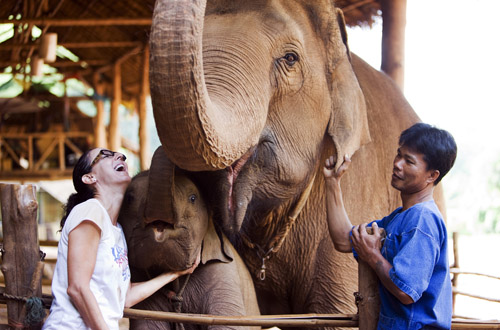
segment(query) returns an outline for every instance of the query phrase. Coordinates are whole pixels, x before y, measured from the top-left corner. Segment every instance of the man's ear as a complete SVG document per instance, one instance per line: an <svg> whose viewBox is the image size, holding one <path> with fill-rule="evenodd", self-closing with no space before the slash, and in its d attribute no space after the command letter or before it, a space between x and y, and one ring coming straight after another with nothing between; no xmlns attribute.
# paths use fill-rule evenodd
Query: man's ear
<svg viewBox="0 0 500 330"><path fill-rule="evenodd" d="M428 180L429 183L433 183L438 179L440 175L440 171L438 170L432 170L430 175L428 179Z"/></svg>
<svg viewBox="0 0 500 330"><path fill-rule="evenodd" d="M88 173L82 176L82 182L86 184L92 184L96 182L96 180L94 176L92 174Z"/></svg>

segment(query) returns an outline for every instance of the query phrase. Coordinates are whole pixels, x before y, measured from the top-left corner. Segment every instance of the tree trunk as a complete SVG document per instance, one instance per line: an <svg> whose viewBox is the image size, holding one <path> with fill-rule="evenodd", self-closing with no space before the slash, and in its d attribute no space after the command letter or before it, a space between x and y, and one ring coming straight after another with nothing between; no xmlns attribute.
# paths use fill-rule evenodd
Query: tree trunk
<svg viewBox="0 0 500 330"><path fill-rule="evenodd" d="M37 265L40 261L37 231L37 213L38 205L36 200L35 187L31 185L0 184L1 204L3 236L3 260L1 268L5 278L6 294L18 297L28 297L36 296L41 297L41 280L36 273ZM24 301L8 299L7 304L7 312L10 327L22 328L25 316ZM36 283L32 283L34 277Z"/></svg>

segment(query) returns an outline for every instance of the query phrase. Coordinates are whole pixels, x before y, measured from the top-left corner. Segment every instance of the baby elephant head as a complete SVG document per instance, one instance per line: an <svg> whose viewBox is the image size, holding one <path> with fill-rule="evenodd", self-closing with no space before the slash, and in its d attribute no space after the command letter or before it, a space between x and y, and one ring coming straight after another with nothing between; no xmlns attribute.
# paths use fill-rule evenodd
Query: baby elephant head
<svg viewBox="0 0 500 330"><path fill-rule="evenodd" d="M156 273L168 271L182 270L190 267L194 262L199 252L203 249L201 264L216 259L223 261L229 261L233 258L224 249L211 221L207 207L197 187L183 171L179 169L170 161L161 147L156 150L153 157L150 171L141 173L133 179L127 191L120 216L120 222L123 227L128 243L130 265L134 268Z"/></svg>

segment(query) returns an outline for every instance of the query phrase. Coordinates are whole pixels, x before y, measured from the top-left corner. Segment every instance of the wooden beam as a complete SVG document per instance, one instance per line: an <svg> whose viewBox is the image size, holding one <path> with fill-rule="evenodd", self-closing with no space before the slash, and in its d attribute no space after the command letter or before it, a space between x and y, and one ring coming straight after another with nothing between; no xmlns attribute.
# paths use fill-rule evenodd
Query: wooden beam
<svg viewBox="0 0 500 330"><path fill-rule="evenodd" d="M66 67L76 67L99 66L108 65L110 61L106 60L93 60L79 61L75 62L67 60L68 61L62 61L60 60L53 63L47 64L48 65L59 68ZM0 67L16 66L16 65L20 64L25 65L25 61L4 61L0 62Z"/></svg>
<svg viewBox="0 0 500 330"><path fill-rule="evenodd" d="M27 181L50 180L55 180L72 179L72 169L67 169L63 171L56 169L43 169L35 171L17 170L7 172L5 171L0 172L0 180L5 180L23 182Z"/></svg>
<svg viewBox="0 0 500 330"><path fill-rule="evenodd" d="M113 98L110 111L109 132L109 145L110 149L114 151L118 151L121 146L121 142L120 138L119 107L121 103L122 96L121 85L121 64L117 62L114 64L113 89Z"/></svg>
<svg viewBox="0 0 500 330"><path fill-rule="evenodd" d="M1 19L0 24L30 24L40 26L47 26L47 25L59 27L72 26L150 26L152 22L152 17L134 18L120 18L106 18L100 19L94 18L80 19L76 18L70 19L44 18L26 18L18 20Z"/></svg>
<svg viewBox="0 0 500 330"><path fill-rule="evenodd" d="M107 60L84 60L75 62L71 61L57 61L53 63L48 64L54 67L65 67L78 66L82 67L91 66L99 66L106 65L110 62Z"/></svg>
<svg viewBox="0 0 500 330"><path fill-rule="evenodd" d="M407 0L382 0L381 3L383 22L382 49L382 58L381 69L393 79L400 88L402 90L404 90L404 62L406 14L406 8Z"/></svg>
<svg viewBox="0 0 500 330"><path fill-rule="evenodd" d="M363 0L346 6L342 8L343 13L347 13L360 7L366 4L368 4L374 2L374 0Z"/></svg>
<svg viewBox="0 0 500 330"><path fill-rule="evenodd" d="M38 161L37 162L34 166L34 170L36 171L39 170L42 165L58 144L58 137L54 138L50 144L45 150Z"/></svg>
<svg viewBox="0 0 500 330"><path fill-rule="evenodd" d="M20 159L12 148L9 144L4 138L1 145L2 146L3 146L7 152L18 165L22 167Z"/></svg>
<svg viewBox="0 0 500 330"><path fill-rule="evenodd" d="M111 69L113 69L118 63L118 65L122 63L131 57L139 54L142 50L143 46L142 45L140 46L135 48L126 53L116 60L115 63L106 65L96 70L96 73L103 73Z"/></svg>
<svg viewBox="0 0 500 330"><path fill-rule="evenodd" d="M105 115L104 104L102 98L104 95L104 84L100 80L100 74L94 73L93 77L93 81L94 95L98 96L94 100L97 111L95 119L94 133L95 139L95 147L102 148L107 148L106 135L105 119Z"/></svg>
<svg viewBox="0 0 500 330"><path fill-rule="evenodd" d="M147 115L147 97L149 94L149 47L145 46L142 58L142 65L141 80L139 98L138 106L139 124L140 166L141 170L145 170L149 168L151 160L150 143Z"/></svg>
<svg viewBox="0 0 500 330"><path fill-rule="evenodd" d="M58 43L58 46L62 46L66 48L80 49L81 48L117 48L121 47L125 48L142 46L142 42L130 41L97 41L95 42L66 42ZM4 43L0 44L0 50L8 50L18 48L22 48L39 47L40 43L36 42L37 43L30 43L26 44L18 43L12 43L6 44Z"/></svg>
<svg viewBox="0 0 500 330"><path fill-rule="evenodd" d="M78 158L83 154L82 150L77 146L70 140L68 138L64 138L64 142L66 146L67 146L76 154Z"/></svg>

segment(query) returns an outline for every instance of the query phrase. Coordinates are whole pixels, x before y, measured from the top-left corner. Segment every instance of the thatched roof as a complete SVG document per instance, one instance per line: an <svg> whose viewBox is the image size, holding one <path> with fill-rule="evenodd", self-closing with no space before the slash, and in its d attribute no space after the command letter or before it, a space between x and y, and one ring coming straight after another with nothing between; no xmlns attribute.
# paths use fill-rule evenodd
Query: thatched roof
<svg viewBox="0 0 500 330"><path fill-rule="evenodd" d="M25 24L25 31L29 31L32 25L39 27L44 33L53 32L58 34L58 44L65 47L78 57L79 62L58 58L56 62L51 64L60 72L70 75L77 75L91 84L92 73L97 70L101 73L104 81L112 82L112 64L121 61L122 74L123 100L130 100L138 95L142 59L140 55L147 41L154 4L154 0L1 0L0 5L0 23L6 23L14 18L21 19ZM0 44L0 71L9 66L21 72L31 57L37 53L40 40L34 40L26 33L19 33L16 28L16 35ZM371 25L374 16L380 15L380 0L337 0L337 5L345 11L346 20L349 25Z"/></svg>

